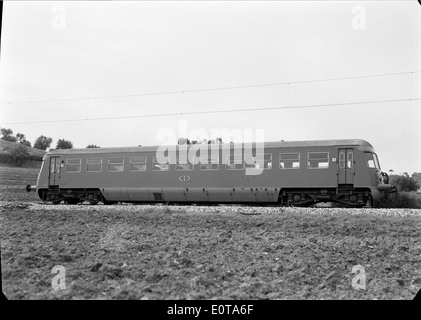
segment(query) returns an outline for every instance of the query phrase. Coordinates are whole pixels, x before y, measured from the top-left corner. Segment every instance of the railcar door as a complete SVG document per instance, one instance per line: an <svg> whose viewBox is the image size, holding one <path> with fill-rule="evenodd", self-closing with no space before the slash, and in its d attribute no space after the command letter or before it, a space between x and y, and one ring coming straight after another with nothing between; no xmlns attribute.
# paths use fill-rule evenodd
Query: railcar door
<svg viewBox="0 0 421 320"><path fill-rule="evenodd" d="M50 157L49 166L49 188L59 187L60 171L60 157L54 156L55 157Z"/></svg>
<svg viewBox="0 0 421 320"><path fill-rule="evenodd" d="M338 183L339 185L348 184L354 184L355 165L354 160L354 150L350 148L339 149L338 154Z"/></svg>

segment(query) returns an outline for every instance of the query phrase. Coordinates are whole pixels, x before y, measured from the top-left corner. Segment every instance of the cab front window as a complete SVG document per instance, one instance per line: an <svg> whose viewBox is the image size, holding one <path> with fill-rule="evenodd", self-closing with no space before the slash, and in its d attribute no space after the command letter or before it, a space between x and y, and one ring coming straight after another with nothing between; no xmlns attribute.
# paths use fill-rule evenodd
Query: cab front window
<svg viewBox="0 0 421 320"><path fill-rule="evenodd" d="M373 152L374 160L376 168L381 169L378 159L377 155L374 153Z"/></svg>
<svg viewBox="0 0 421 320"><path fill-rule="evenodd" d="M375 168L380 169L380 167L377 156L376 154L369 152L364 152L364 156L367 168Z"/></svg>

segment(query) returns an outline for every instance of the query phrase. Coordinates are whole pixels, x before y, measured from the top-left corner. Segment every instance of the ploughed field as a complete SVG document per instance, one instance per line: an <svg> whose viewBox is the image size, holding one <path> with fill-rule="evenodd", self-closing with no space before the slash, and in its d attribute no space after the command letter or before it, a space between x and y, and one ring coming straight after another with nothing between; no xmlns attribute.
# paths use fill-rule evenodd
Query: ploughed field
<svg viewBox="0 0 421 320"><path fill-rule="evenodd" d="M3 292L10 299L412 299L421 287L421 210L413 209L280 208L272 207L216 206L161 206L121 204L112 206L99 205L43 205L33 192L28 194L24 188L26 184L35 184L38 169L0 167L0 217L1 259ZM53 289L52 284L65 285L64 289ZM51 272L55 266L65 267L60 271ZM60 283L56 277L64 274L66 278Z"/></svg>

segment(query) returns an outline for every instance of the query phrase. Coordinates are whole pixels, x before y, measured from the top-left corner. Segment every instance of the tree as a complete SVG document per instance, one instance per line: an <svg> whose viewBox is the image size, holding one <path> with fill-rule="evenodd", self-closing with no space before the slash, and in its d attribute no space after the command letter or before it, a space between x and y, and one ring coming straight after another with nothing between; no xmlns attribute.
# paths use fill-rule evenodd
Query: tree
<svg viewBox="0 0 421 320"><path fill-rule="evenodd" d="M68 141L64 139L60 139L57 141L56 148L57 149L72 149L73 147L73 145L71 141Z"/></svg>
<svg viewBox="0 0 421 320"><path fill-rule="evenodd" d="M409 192L413 191L417 191L420 187L416 180L408 176L404 175L391 175L390 178L390 182L397 190L398 191Z"/></svg>
<svg viewBox="0 0 421 320"><path fill-rule="evenodd" d="M21 144L26 146L31 147L31 143L28 141L26 139L25 135L22 133L17 133L16 136L17 142Z"/></svg>
<svg viewBox="0 0 421 320"><path fill-rule="evenodd" d="M87 148L101 148L99 146L92 144L91 144L86 147Z"/></svg>
<svg viewBox="0 0 421 320"><path fill-rule="evenodd" d="M178 144L181 145L187 144L189 145L191 144L189 139L187 138L179 138L178 140Z"/></svg>
<svg viewBox="0 0 421 320"><path fill-rule="evenodd" d="M41 135L42 136L38 137L34 143L34 145L33 147L40 150L44 150L44 151L48 148L49 148L53 140L52 138Z"/></svg>
<svg viewBox="0 0 421 320"><path fill-rule="evenodd" d="M411 177L416 181L418 185L421 185L421 173L414 172Z"/></svg>
<svg viewBox="0 0 421 320"><path fill-rule="evenodd" d="M1 128L0 131L2 136L1 139L6 141L15 142L17 141L16 137L13 136L13 130L9 128Z"/></svg>
<svg viewBox="0 0 421 320"><path fill-rule="evenodd" d="M22 145L19 145L11 151L11 155L14 163L16 166L21 166L24 160L29 158L29 153L26 147Z"/></svg>

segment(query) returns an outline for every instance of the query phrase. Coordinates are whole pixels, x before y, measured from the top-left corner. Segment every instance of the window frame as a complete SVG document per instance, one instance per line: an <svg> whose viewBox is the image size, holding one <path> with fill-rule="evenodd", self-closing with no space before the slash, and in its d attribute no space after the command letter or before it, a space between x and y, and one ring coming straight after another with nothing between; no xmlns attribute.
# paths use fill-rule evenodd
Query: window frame
<svg viewBox="0 0 421 320"><path fill-rule="evenodd" d="M261 169L266 170L272 170L273 166L273 154L271 153L264 153L263 156L263 168ZM266 168L265 165L265 157L266 155L270 155L270 162L271 166ZM254 159L259 155L261 154L257 154L252 158ZM258 170L261 168L256 168ZM254 169L255 168L250 168L250 169Z"/></svg>
<svg viewBox="0 0 421 320"><path fill-rule="evenodd" d="M368 151L364 151L363 154L365 164L366 168L371 169L380 169L378 168L377 168L375 158L375 153ZM365 155L367 154L371 155L371 159L368 160ZM369 161L372 161L373 165L373 167L372 168L369 164Z"/></svg>
<svg viewBox="0 0 421 320"><path fill-rule="evenodd" d="M86 172L93 173L98 172L102 172L103 170L103 159L101 158L87 158L86 161ZM99 170L88 170L88 165L90 165L89 160L100 160L100 161L99 165L100 163L101 169ZM98 165L98 163L94 163L92 164L91 162L91 165Z"/></svg>
<svg viewBox="0 0 421 320"><path fill-rule="evenodd" d="M134 156L129 158L129 171L132 172L143 172L147 171L147 157L145 156ZM144 165L144 169L140 170L134 169L132 169L132 165ZM131 160L135 158L142 158L144 159L144 163L139 161L133 161Z"/></svg>
<svg viewBox="0 0 421 320"><path fill-rule="evenodd" d="M232 154L226 155L226 159L228 159L227 163L225 163L225 170L245 170L245 165L244 156L245 155L241 154L241 158L242 162L242 164L241 162L242 168L238 168L236 167L232 168L228 168L228 166L230 166L231 157L232 155L235 159L235 155L239 155L238 153L236 154ZM234 163L235 161L234 159L232 165L236 166L241 164L238 163Z"/></svg>
<svg viewBox="0 0 421 320"><path fill-rule="evenodd" d="M161 164L157 161L157 157L155 156L153 156L152 159L152 171L155 172L169 172L170 170L170 159L167 160L169 161L165 164L168 166L167 169L165 169L155 170L154 167L155 164L161 165L163 164Z"/></svg>
<svg viewBox="0 0 421 320"><path fill-rule="evenodd" d="M301 165L301 153L293 152L288 152L283 153L279 153L279 169L286 170L284 169L289 170L293 169L295 170L300 169ZM291 168L281 167L281 155L283 154L289 154L289 155L293 154L298 155L298 161L297 159L293 159L293 165L294 163L294 162L298 162L298 167L296 167L292 166ZM292 160L291 159L287 159L290 160Z"/></svg>
<svg viewBox="0 0 421 320"><path fill-rule="evenodd" d="M194 171L195 165L194 166L194 161L195 157L194 156L192 157L193 163L188 160L190 160L189 157L186 157L187 163L185 164L181 164L179 163L180 157L178 156L180 155L176 156L175 170L178 171ZM179 168L179 166L192 166L188 168Z"/></svg>
<svg viewBox="0 0 421 320"><path fill-rule="evenodd" d="M377 154L373 152L373 157L375 164L376 168L380 170L381 170L381 168L378 158Z"/></svg>
<svg viewBox="0 0 421 320"><path fill-rule="evenodd" d="M67 158L65 164L65 172L68 173L79 173L81 172L82 164L82 159L80 158ZM79 168L79 170L75 171L68 171L68 166L78 166ZM69 164L68 161L70 160L78 160L79 162L79 164Z"/></svg>
<svg viewBox="0 0 421 320"><path fill-rule="evenodd" d="M347 151L346 160L346 169L352 169L354 165L354 152L352 151ZM351 154L351 158L350 156Z"/></svg>
<svg viewBox="0 0 421 320"><path fill-rule="evenodd" d="M326 151L313 151L311 152L307 152L307 169L329 169L330 167L330 152ZM315 158L311 159L312 160L323 160L327 160L327 165L326 167L312 167L310 166L310 154L314 154L317 153L326 153L328 157L324 158ZM319 163L319 164L324 162L321 161Z"/></svg>
<svg viewBox="0 0 421 320"><path fill-rule="evenodd" d="M208 160L206 164L203 163L202 160L204 158L200 157L199 156L200 170L203 171L215 171L219 170L219 166L220 162L219 159L219 155L214 156L210 155L209 154L207 160ZM218 167L214 168L203 168L203 165L215 165ZM216 158L218 163L212 163L212 158ZM210 159L210 163L209 161Z"/></svg>
<svg viewBox="0 0 421 320"><path fill-rule="evenodd" d="M339 155L338 160L340 170L341 169L345 169L346 167L346 152L344 150L340 150L342 151L339 151ZM341 157L342 155L343 157L343 158Z"/></svg>
<svg viewBox="0 0 421 320"><path fill-rule="evenodd" d="M124 172L125 168L125 158L123 157L108 157L107 162L107 172ZM122 165L122 170L110 170L110 165ZM110 159L121 159L123 160L122 163L110 163Z"/></svg>

